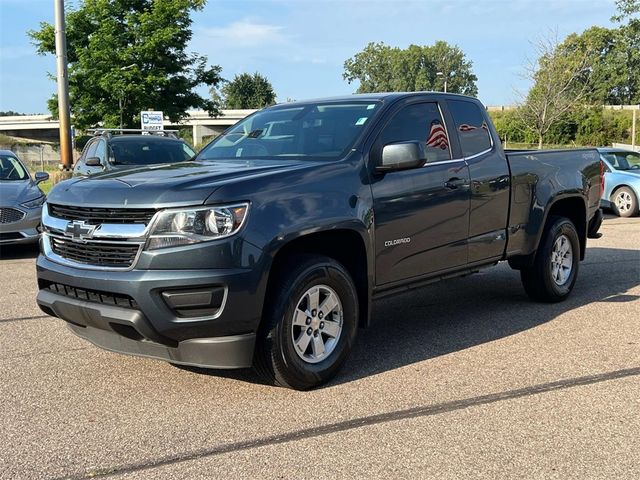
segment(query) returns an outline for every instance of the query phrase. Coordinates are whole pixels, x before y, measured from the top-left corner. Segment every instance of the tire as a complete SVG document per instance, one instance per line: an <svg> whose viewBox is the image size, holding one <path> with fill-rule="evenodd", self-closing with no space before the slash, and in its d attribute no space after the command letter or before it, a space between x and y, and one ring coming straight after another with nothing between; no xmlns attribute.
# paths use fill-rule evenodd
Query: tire
<svg viewBox="0 0 640 480"><path fill-rule="evenodd" d="M347 270L338 262L328 257L313 255L291 256L275 280L276 287L270 288L266 301L265 315L258 335L254 360L254 369L268 383L299 390L307 390L323 384L335 376L349 354L356 337L358 317L358 300L355 286ZM332 310L326 308L328 303L334 304L337 297L338 302ZM323 313L320 308L324 303L327 312Z"/></svg>
<svg viewBox="0 0 640 480"><path fill-rule="evenodd" d="M628 187L623 186L614 191L610 198L611 205L614 212L621 217L631 217L637 215L638 211L638 200L634 192Z"/></svg>
<svg viewBox="0 0 640 480"><path fill-rule="evenodd" d="M558 302L566 299L572 291L578 275L580 256L580 244L578 234L572 222L566 218L553 216L549 218L532 266L521 270L521 278L525 291L532 300L544 302Z"/></svg>

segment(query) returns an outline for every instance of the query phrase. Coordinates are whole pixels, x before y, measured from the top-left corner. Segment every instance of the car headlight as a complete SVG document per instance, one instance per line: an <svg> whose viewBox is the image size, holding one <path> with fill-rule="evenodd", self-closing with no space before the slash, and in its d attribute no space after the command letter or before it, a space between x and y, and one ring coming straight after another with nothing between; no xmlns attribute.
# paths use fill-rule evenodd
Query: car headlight
<svg viewBox="0 0 640 480"><path fill-rule="evenodd" d="M20 204L24 207L30 209L38 208L42 206L44 202L46 197L42 195L38 197Z"/></svg>
<svg viewBox="0 0 640 480"><path fill-rule="evenodd" d="M191 208L161 211L153 223L147 248L150 250L181 245L191 244L220 239L233 235L239 231L245 221L249 206L248 202L234 205Z"/></svg>

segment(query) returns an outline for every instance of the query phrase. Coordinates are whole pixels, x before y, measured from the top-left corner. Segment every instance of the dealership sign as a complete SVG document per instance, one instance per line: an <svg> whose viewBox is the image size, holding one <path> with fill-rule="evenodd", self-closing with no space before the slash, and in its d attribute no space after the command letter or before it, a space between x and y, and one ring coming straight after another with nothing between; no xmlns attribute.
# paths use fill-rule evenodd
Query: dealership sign
<svg viewBox="0 0 640 480"><path fill-rule="evenodd" d="M160 131L164 130L163 121L163 111L141 111L141 126L142 130L151 131Z"/></svg>

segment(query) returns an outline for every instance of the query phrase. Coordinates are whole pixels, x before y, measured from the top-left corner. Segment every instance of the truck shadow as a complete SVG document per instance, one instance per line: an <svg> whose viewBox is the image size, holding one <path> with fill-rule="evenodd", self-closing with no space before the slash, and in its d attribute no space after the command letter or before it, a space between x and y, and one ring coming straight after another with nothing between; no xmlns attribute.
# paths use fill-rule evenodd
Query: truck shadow
<svg viewBox="0 0 640 480"><path fill-rule="evenodd" d="M39 250L38 242L34 243L11 245L0 245L0 260L34 259L38 256Z"/></svg>
<svg viewBox="0 0 640 480"><path fill-rule="evenodd" d="M544 304L530 301L521 286L519 273L512 270L505 264L465 277L446 281L374 302L372 323L368 328L360 330L351 356L337 377L322 388L328 388L392 370L511 336L554 320L564 313L588 304L603 302L632 302L640 299L640 295L630 294L628 290L640 284L640 251L605 248L589 248L585 262L581 263L578 281L570 298L562 303ZM251 370L233 371L210 371L188 367L189 370L250 382L262 383Z"/></svg>
<svg viewBox="0 0 640 480"><path fill-rule="evenodd" d="M506 264L466 277L448 281L375 303L371 327L361 331L350 360L340 376L330 383L334 385L348 382L511 336L554 320L565 312L590 304L601 302L632 302L640 299L640 295L630 294L628 290L640 285L640 251L605 248L588 248L586 260L581 263L578 281L571 296L564 303L544 304L530 301L520 283L519 273L510 269Z"/></svg>

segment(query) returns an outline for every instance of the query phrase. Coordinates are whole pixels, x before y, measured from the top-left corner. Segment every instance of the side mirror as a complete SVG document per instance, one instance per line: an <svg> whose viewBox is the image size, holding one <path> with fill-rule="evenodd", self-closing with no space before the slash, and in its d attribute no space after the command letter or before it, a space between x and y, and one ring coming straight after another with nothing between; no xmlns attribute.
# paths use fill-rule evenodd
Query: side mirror
<svg viewBox="0 0 640 480"><path fill-rule="evenodd" d="M35 184L38 184L43 182L49 179L49 174L46 172L36 172L34 176Z"/></svg>
<svg viewBox="0 0 640 480"><path fill-rule="evenodd" d="M383 147L380 162L376 167L376 171L381 173L398 170L402 170L422 167L426 161L426 148L424 142L414 141L408 141L389 144Z"/></svg>
<svg viewBox="0 0 640 480"><path fill-rule="evenodd" d="M85 165L88 166L92 167L96 167L103 166L99 157L90 157L85 160Z"/></svg>

